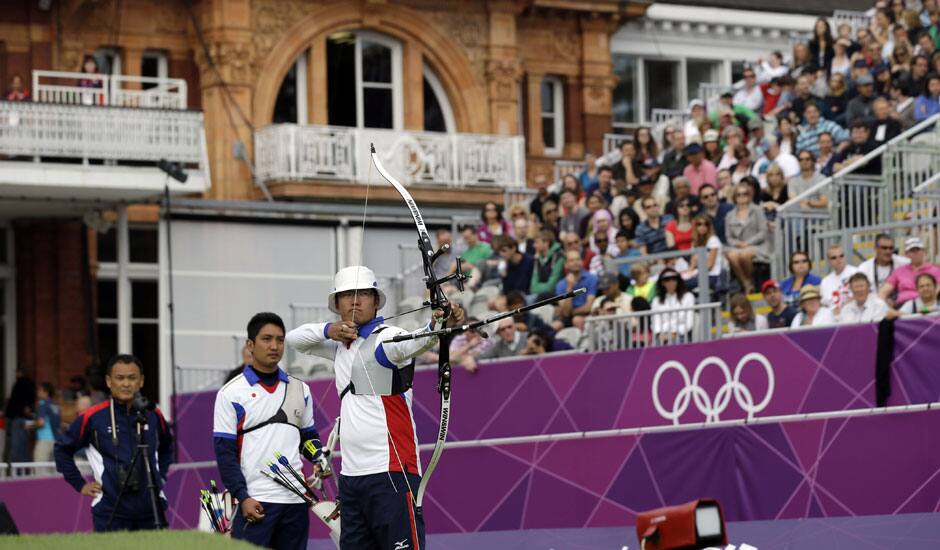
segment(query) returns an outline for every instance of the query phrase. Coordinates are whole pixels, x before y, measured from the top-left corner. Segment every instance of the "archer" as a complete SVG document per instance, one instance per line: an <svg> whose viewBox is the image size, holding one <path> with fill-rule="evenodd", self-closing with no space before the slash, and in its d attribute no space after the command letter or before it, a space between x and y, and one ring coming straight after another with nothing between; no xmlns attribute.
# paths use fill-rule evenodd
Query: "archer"
<svg viewBox="0 0 940 550"><path fill-rule="evenodd" d="M385 305L386 297L371 269L363 266L351 266L340 270L334 275L333 290L327 298L329 309L341 317L337 322L305 324L287 333L286 343L299 352L318 356L333 361L337 389L341 402L342 475L337 476L341 506L340 548L420 549L424 547L424 521L417 509L415 493L421 482L421 467L412 408L412 385L415 359L437 343L437 337L391 342L391 338L409 333L403 329L385 324L377 312ZM464 313L458 305L450 305L450 314L443 326L451 327L464 323ZM444 315L443 309L436 309L430 323L418 333L434 330Z"/></svg>

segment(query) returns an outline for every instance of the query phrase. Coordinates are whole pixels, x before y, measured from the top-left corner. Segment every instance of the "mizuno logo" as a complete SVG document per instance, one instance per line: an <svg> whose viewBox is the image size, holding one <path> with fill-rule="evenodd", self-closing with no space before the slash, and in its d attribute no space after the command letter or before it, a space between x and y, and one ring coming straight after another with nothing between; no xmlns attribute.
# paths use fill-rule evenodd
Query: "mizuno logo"
<svg viewBox="0 0 940 550"><path fill-rule="evenodd" d="M408 540L407 539L403 539L403 540L395 542L395 545L394 550L401 550L409 548Z"/></svg>
<svg viewBox="0 0 940 550"><path fill-rule="evenodd" d="M441 423L439 435L439 440L443 440L446 439L447 427L448 423L449 411L450 410L444 409L441 416Z"/></svg>
<svg viewBox="0 0 940 550"><path fill-rule="evenodd" d="M421 215L417 207L415 202L412 200L408 200L407 203L415 219L418 223L423 225L423 220Z"/></svg>

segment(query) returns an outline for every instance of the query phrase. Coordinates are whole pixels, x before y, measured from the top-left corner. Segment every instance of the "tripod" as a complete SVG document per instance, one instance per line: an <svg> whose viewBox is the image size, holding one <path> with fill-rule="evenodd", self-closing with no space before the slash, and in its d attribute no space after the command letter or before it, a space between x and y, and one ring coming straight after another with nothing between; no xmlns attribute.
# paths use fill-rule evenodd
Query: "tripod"
<svg viewBox="0 0 940 550"><path fill-rule="evenodd" d="M147 479L147 489L149 494L155 529L160 530L168 526L159 502L159 490L154 480L150 457L149 446L144 440L142 427L147 425L145 410L138 410L136 420L137 430L137 444L125 477L123 481L105 530L109 530L122 497L128 489L130 482L135 474L135 468L139 459L143 462Z"/></svg>

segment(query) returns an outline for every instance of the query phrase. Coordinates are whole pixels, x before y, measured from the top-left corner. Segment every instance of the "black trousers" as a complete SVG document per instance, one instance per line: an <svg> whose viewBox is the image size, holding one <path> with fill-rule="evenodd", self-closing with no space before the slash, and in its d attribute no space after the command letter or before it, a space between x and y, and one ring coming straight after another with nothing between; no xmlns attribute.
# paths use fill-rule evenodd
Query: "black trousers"
<svg viewBox="0 0 940 550"><path fill-rule="evenodd" d="M244 518L239 507L236 512L232 527L232 538L246 541L259 546L280 550L306 550L309 536L309 507L303 503L289 504L261 502L264 512L264 518L259 522L248 524Z"/></svg>
<svg viewBox="0 0 940 550"><path fill-rule="evenodd" d="M361 476L339 476L341 535L340 547L344 550L423 550L425 546L424 519L416 515L411 490L416 492L420 481L420 476L408 474L408 484L401 472L392 472L390 481L388 472Z"/></svg>

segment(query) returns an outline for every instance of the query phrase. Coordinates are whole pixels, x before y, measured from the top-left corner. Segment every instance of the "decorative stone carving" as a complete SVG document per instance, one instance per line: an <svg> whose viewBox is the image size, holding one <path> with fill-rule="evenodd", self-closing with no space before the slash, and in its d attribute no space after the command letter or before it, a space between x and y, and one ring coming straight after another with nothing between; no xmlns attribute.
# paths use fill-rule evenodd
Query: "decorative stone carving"
<svg viewBox="0 0 940 550"><path fill-rule="evenodd" d="M518 60L498 59L492 59L487 62L486 76L489 84L490 96L491 101L511 101L516 100L516 91L517 83L524 73L521 64Z"/></svg>
<svg viewBox="0 0 940 550"><path fill-rule="evenodd" d="M258 73L262 72L262 64L265 57L286 32L306 15L320 6L314 3L302 0L253 0L252 5L253 44L255 56L252 60L252 65Z"/></svg>
<svg viewBox="0 0 940 550"><path fill-rule="evenodd" d="M586 114L610 114L612 106L612 90L616 83L616 78L612 76L597 76L591 77L585 76L583 79L583 98L584 102L583 106Z"/></svg>
<svg viewBox="0 0 940 550"><path fill-rule="evenodd" d="M255 58L255 51L253 43L227 42L214 41L209 43L208 48L209 52L223 78L228 84L239 85L248 85L253 79L256 73L251 61ZM217 77L207 61L202 48L197 48L194 53L195 61L200 70L202 82L208 85L215 82Z"/></svg>
<svg viewBox="0 0 940 550"><path fill-rule="evenodd" d="M486 50L489 29L486 15L482 13L468 13L451 10L430 12L425 15L442 33L455 39L467 57L474 72L481 80L487 75Z"/></svg>

